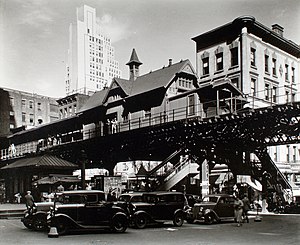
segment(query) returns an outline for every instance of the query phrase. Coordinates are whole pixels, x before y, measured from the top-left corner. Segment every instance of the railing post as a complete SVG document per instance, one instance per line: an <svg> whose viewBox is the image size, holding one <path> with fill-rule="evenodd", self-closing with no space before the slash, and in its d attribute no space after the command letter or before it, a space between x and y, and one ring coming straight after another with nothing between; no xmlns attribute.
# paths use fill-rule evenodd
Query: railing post
<svg viewBox="0 0 300 245"><path fill-rule="evenodd" d="M139 116L139 129L141 126L141 118Z"/></svg>
<svg viewBox="0 0 300 245"><path fill-rule="evenodd" d="M128 120L128 124L129 132L131 129L131 122L132 121Z"/></svg>

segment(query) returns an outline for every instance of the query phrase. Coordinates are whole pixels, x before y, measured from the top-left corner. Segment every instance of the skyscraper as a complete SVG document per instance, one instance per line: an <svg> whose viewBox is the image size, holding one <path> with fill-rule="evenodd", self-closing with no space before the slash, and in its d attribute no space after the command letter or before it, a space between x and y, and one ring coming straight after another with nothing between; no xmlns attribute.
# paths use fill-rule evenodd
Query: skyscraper
<svg viewBox="0 0 300 245"><path fill-rule="evenodd" d="M97 21L96 10L86 5L83 6L77 9L77 19L76 24L70 24L69 31L69 47L67 57L65 82L66 96L75 93L90 94L96 91L100 90L109 85L114 77L121 77L121 72L119 68L119 63L115 59L114 49L111 44L111 40L102 33L100 25Z"/></svg>

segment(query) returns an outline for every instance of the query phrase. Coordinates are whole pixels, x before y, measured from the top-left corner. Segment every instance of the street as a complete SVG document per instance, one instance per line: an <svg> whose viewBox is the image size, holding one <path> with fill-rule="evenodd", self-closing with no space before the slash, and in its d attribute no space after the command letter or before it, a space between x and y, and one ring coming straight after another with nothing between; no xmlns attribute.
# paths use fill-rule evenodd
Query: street
<svg viewBox="0 0 300 245"><path fill-rule="evenodd" d="M300 244L300 215L279 215L262 215L262 222L254 222L254 216L251 216L250 223L244 223L242 227L237 227L235 223L231 222L224 222L220 224L206 225L201 223L195 224L189 224L185 223L181 228L173 227L172 223L167 223L159 227L150 227L143 230L128 228L126 232L122 234L116 234L104 231L89 233L85 232L80 234L71 234L54 238L48 238L47 232L37 232L26 229L19 219L0 219L0 235L1 237L0 244L28 244L32 245L37 244L41 245L60 244L87 244L92 245L125 244L165 244L203 245L224 244L273 244Z"/></svg>

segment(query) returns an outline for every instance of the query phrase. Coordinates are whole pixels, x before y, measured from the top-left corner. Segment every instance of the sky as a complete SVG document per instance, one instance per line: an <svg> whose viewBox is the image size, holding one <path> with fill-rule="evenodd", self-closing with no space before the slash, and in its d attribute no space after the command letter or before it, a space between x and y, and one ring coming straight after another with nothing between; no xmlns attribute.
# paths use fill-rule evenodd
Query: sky
<svg viewBox="0 0 300 245"><path fill-rule="evenodd" d="M138 56L143 65L140 66L140 75L156 70L168 65L168 59L172 59L174 64L182 59L189 59L195 68L195 42L190 39L232 21L237 17L245 15L254 16L257 21L268 27L276 23L284 27L284 37L300 45L300 0L163 0L0 0L0 87L14 89L56 98L65 97L64 81L66 56L68 47L68 33L69 23L76 23L76 8L86 4L96 9L96 14L105 34L112 39L112 44L115 49L115 58L119 63L123 79L129 79L128 66L124 65L128 62L133 48L135 48Z"/></svg>

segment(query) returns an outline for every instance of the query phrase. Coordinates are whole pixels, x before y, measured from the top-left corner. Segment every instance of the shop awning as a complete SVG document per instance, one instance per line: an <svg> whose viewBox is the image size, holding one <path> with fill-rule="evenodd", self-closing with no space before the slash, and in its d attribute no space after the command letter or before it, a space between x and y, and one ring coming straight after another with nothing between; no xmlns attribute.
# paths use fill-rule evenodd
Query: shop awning
<svg viewBox="0 0 300 245"><path fill-rule="evenodd" d="M77 169L78 167L77 165L65 160L52 155L42 155L44 156L29 157L25 158L21 158L17 160L12 163L1 168L1 170L11 169L20 168L41 168L62 169Z"/></svg>
<svg viewBox="0 0 300 245"><path fill-rule="evenodd" d="M262 186L260 182L253 178L249 175L237 175L237 183L245 183L252 187L254 189L258 191L262 191Z"/></svg>

